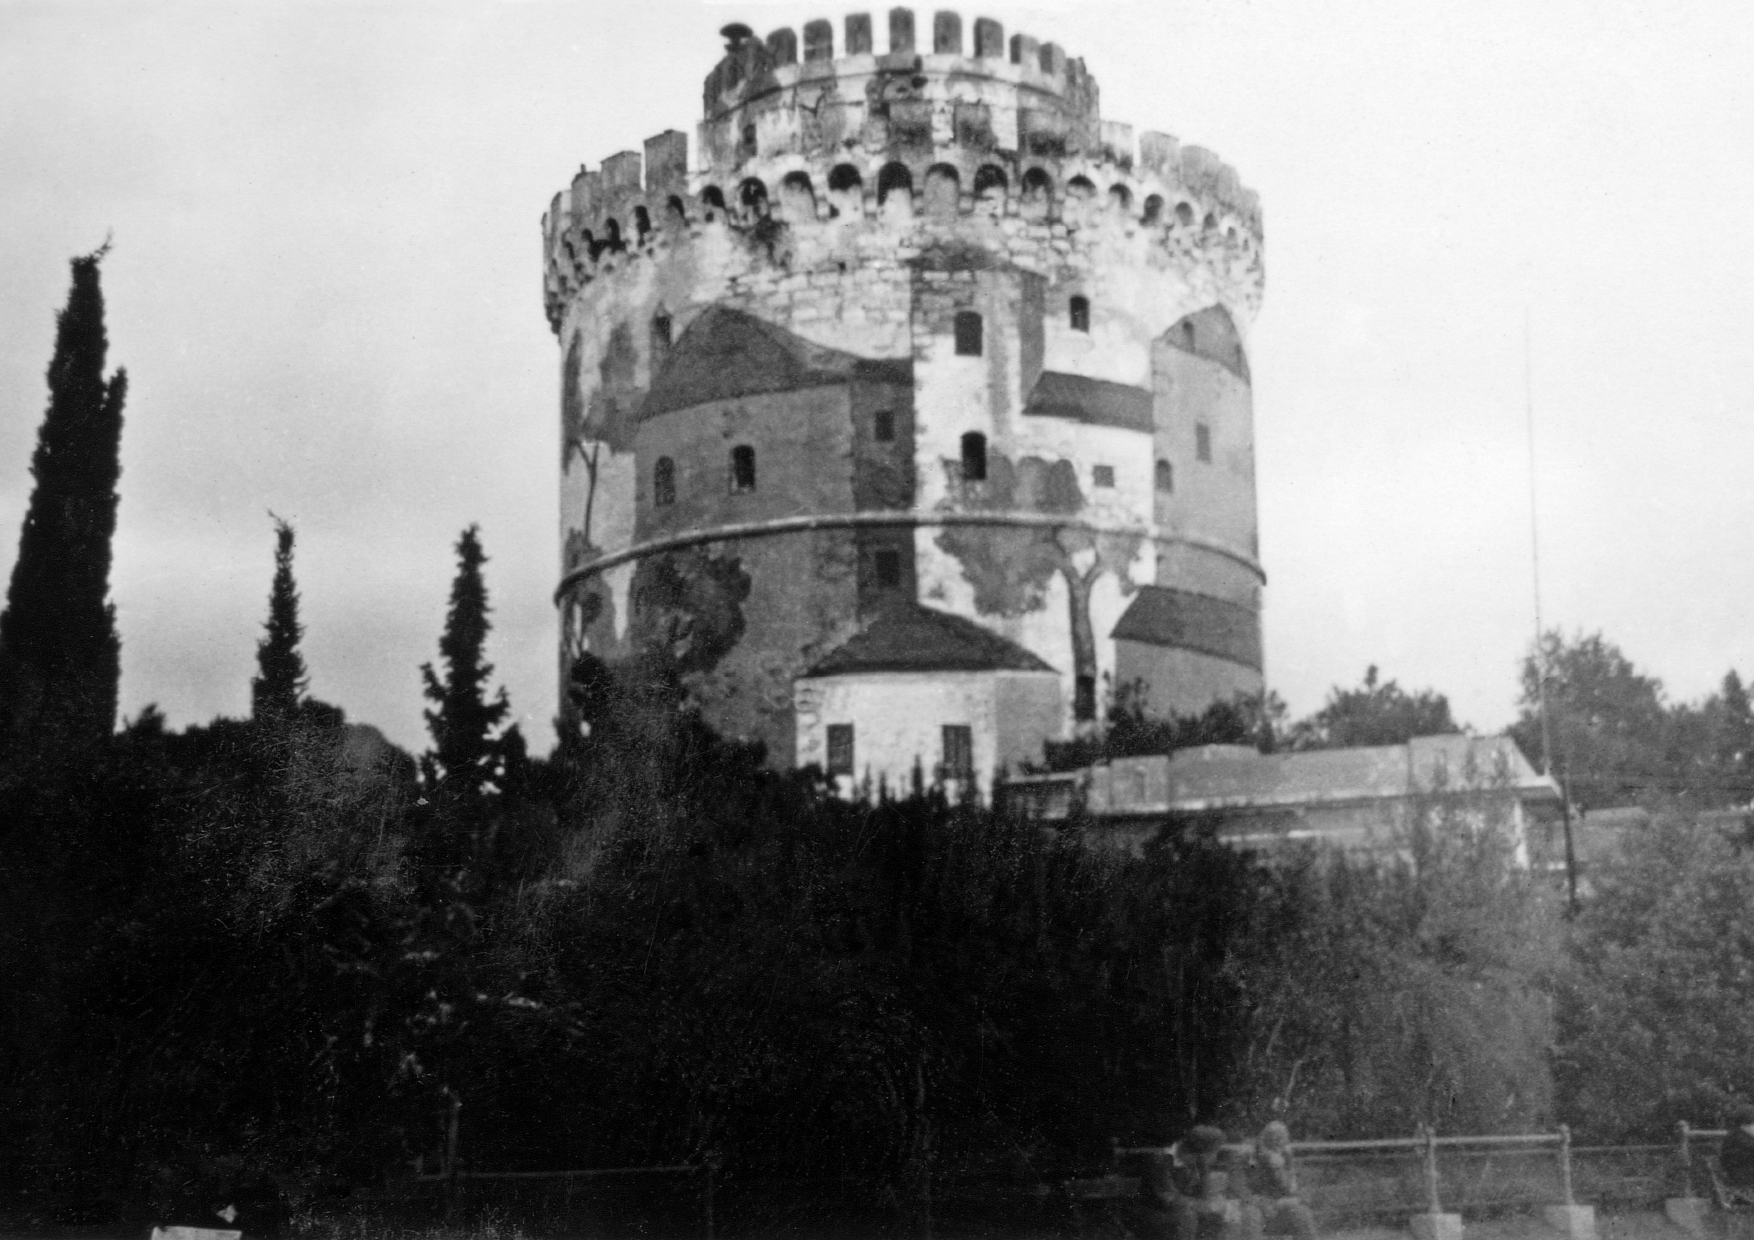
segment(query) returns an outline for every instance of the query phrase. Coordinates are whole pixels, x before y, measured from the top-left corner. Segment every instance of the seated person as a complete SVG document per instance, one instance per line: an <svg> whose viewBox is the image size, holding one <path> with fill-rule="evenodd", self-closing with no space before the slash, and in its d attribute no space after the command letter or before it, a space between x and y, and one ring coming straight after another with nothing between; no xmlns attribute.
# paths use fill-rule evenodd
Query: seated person
<svg viewBox="0 0 1754 1240"><path fill-rule="evenodd" d="M1317 1235L1313 1213L1300 1199L1288 1128L1284 1123L1276 1121L1267 1124L1260 1133L1246 1177L1250 1204L1250 1230L1252 1234L1290 1235L1302 1240L1314 1240Z"/></svg>
<svg viewBox="0 0 1754 1240"><path fill-rule="evenodd" d="M1219 1167L1225 1136L1220 1129L1198 1125L1164 1155L1153 1155L1143 1169L1140 1197L1136 1209L1128 1212L1128 1229L1146 1240L1213 1240L1224 1235L1226 1225L1240 1220L1240 1208L1225 1197L1229 1176Z"/></svg>
<svg viewBox="0 0 1754 1240"><path fill-rule="evenodd" d="M1195 1240L1224 1236L1227 1225L1241 1221L1240 1207L1227 1196L1230 1176L1223 1168L1224 1133L1216 1127L1202 1125L1194 1127L1177 1145L1179 1198L1175 1211L1177 1240Z"/></svg>

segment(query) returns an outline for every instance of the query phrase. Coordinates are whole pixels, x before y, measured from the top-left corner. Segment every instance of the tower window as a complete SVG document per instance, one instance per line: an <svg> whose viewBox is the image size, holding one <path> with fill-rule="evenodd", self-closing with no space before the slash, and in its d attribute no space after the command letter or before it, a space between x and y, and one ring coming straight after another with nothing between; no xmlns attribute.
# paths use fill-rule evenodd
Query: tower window
<svg viewBox="0 0 1754 1240"><path fill-rule="evenodd" d="M942 725L942 774L944 778L965 780L972 777L974 768L972 738L972 728L968 725Z"/></svg>
<svg viewBox="0 0 1754 1240"><path fill-rule="evenodd" d="M675 472L673 458L661 457L655 462L653 476L653 505L659 507L671 506L675 501Z"/></svg>
<svg viewBox="0 0 1754 1240"><path fill-rule="evenodd" d="M901 554L895 549L880 549L874 553L874 567L876 583L879 588L898 588L901 583Z"/></svg>
<svg viewBox="0 0 1754 1240"><path fill-rule="evenodd" d="M1211 438L1210 428L1207 423L1196 423L1195 429L1196 441L1196 457L1200 462L1210 463L1212 459Z"/></svg>
<svg viewBox="0 0 1754 1240"><path fill-rule="evenodd" d="M853 775L855 770L854 747L854 724L830 724L827 728L827 773L832 776Z"/></svg>
<svg viewBox="0 0 1754 1240"><path fill-rule="evenodd" d="M955 351L958 356L981 356L983 351L983 327L981 315L970 310L956 313L954 321Z"/></svg>
<svg viewBox="0 0 1754 1240"><path fill-rule="evenodd" d="M1112 466L1106 465L1095 465L1093 469L1093 485L1098 488L1112 488L1115 484L1114 471Z"/></svg>
<svg viewBox="0 0 1754 1240"><path fill-rule="evenodd" d="M880 442L892 442L895 436L894 417L894 410L883 409L875 412L873 416L873 438Z"/></svg>
<svg viewBox="0 0 1754 1240"><path fill-rule="evenodd" d="M1072 330L1088 333L1090 329L1090 304L1087 298L1080 296L1075 296L1070 299L1069 308L1070 326Z"/></svg>
<svg viewBox="0 0 1754 1240"><path fill-rule="evenodd" d="M1158 459L1155 466L1155 490L1170 495L1174 490L1174 476L1172 463L1165 459Z"/></svg>
<svg viewBox="0 0 1754 1240"><path fill-rule="evenodd" d="M650 334L651 350L654 361L664 358L672 342L672 319L667 313L660 312L651 319Z"/></svg>
<svg viewBox="0 0 1754 1240"><path fill-rule="evenodd" d="M730 488L733 493L751 492L756 488L756 460L754 447L739 444L730 451Z"/></svg>
<svg viewBox="0 0 1754 1240"><path fill-rule="evenodd" d="M987 476L987 454L986 437L978 432L968 432L961 437L961 472L964 481L984 481Z"/></svg>

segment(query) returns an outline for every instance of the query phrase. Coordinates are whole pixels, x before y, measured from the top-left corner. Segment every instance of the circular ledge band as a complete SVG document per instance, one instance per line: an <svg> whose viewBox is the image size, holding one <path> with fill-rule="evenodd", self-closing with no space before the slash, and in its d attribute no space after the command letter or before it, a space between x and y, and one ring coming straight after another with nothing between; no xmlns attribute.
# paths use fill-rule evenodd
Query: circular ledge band
<svg viewBox="0 0 1754 1240"><path fill-rule="evenodd" d="M603 556L564 574L553 595L557 606L575 585L599 572L645 556L702 544L829 529L871 527L998 526L1021 528L1066 528L1099 535L1139 536L1160 543L1177 544L1220 556L1250 571L1264 586L1267 576L1257 561L1219 544L1163 531L1160 527L1119 525L1041 513L936 513L867 511L837 514L796 516L716 526L649 540Z"/></svg>

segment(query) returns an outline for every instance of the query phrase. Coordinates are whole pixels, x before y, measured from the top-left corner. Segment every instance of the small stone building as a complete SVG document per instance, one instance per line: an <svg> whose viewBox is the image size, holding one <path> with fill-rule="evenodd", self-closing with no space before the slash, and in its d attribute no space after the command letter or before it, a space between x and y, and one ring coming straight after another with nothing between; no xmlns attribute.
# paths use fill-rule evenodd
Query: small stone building
<svg viewBox="0 0 1754 1240"><path fill-rule="evenodd" d="M1456 825L1491 823L1510 837L1518 864L1529 865L1531 836L1544 839L1544 831L1531 831L1533 815L1558 812L1561 791L1552 779L1535 771L1509 736L1446 735L1416 738L1403 745L1264 754L1245 746L1211 745L1161 755L1120 759L1074 771L1012 778L1000 791L1005 804L1050 823L1078 823L1091 844L1136 850L1166 825L1215 822L1219 838L1244 849L1267 850L1304 842L1330 844L1352 851L1392 854L1406 850L1409 830L1422 816Z"/></svg>
<svg viewBox="0 0 1754 1240"><path fill-rule="evenodd" d="M917 780L925 787L940 782L952 796L968 792L988 798L994 778L1040 758L1041 737L1056 728L1063 712L1061 681L1053 669L1029 651L961 617L901 601L823 659L794 683L799 766L815 765L836 779L843 794L907 793Z"/></svg>

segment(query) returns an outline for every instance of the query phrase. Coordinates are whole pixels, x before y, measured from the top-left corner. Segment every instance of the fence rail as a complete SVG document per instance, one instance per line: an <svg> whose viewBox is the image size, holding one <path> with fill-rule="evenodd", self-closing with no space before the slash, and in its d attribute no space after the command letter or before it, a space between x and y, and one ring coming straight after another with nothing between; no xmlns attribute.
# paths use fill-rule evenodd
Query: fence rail
<svg viewBox="0 0 1754 1240"><path fill-rule="evenodd" d="M1568 1129L1516 1134L1444 1135L1427 1130L1410 1136L1360 1140L1294 1142L1303 1198L1326 1228L1428 1212L1478 1214L1576 1203L1625 1208L1647 1208L1707 1185L1706 1163L1726 1132L1681 1125L1671 1143L1575 1146ZM727 1213L733 1231L748 1229L738 1223L779 1211L802 1222L811 1211L849 1188L848 1184L735 1176L726 1181L710 1161L646 1166L526 1171L454 1170L413 1177L412 1188L443 1191L448 1209L457 1200L510 1212L563 1212L568 1219L610 1201L667 1211L669 1224L641 1229L644 1234L712 1238ZM1034 1184L972 1172L935 1174L930 1196L939 1206L976 1220L1039 1210L1096 1169L1066 1170ZM1125 1146L1113 1142L1110 1180L1133 1177L1126 1160L1174 1155L1175 1146ZM1249 1144L1225 1146L1235 1166L1253 1152ZM687 1177L688 1190L675 1180L662 1187L662 1176ZM715 1192L725 1196L722 1210L715 1202Z"/></svg>

